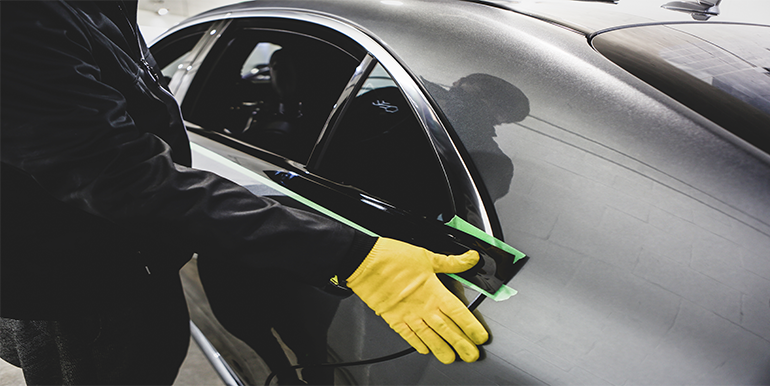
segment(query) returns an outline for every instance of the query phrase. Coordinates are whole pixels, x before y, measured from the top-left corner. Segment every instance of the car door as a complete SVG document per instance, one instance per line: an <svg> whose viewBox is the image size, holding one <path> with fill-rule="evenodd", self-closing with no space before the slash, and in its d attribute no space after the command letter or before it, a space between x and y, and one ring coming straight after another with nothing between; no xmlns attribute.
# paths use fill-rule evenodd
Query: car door
<svg viewBox="0 0 770 386"><path fill-rule="evenodd" d="M371 235L392 237L444 253L458 253L471 247L505 264L507 279L515 273L514 263L524 256L494 238L495 216L484 209L483 186L476 185L454 143L416 82L386 50L367 39L365 48L346 25L320 17L293 15L283 18L274 16L223 21L196 28L198 41L181 31L168 36L153 46L181 104L192 141L195 167L212 170L249 188L253 192L297 208L326 215ZM307 365L301 376L312 383L417 383L434 361L427 355L368 367L313 368L320 362L354 362L404 351L408 345L349 291L331 284L323 291L303 285L277 273L249 271L224 264L214 256L201 256L184 270L192 317L239 376L251 384L291 364ZM496 294L499 283L491 290L471 277L455 278L444 278L445 284L467 303L483 301L485 288ZM296 375L290 371L278 373L283 382L291 382Z"/></svg>

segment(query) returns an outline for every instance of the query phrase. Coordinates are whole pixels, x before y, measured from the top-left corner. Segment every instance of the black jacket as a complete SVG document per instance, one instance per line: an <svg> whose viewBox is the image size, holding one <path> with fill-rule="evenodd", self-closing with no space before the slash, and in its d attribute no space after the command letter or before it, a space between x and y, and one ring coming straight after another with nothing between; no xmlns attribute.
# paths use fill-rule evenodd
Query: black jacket
<svg viewBox="0 0 770 386"><path fill-rule="evenodd" d="M212 253L267 272L279 272L319 286L340 270L351 271L372 247L373 240L341 224L256 197L243 188L216 175L190 168L190 150L178 106L167 90L159 84L157 68L136 26L136 3L119 1L67 2L2 1L1 123L2 127L2 236L0 311L4 317L46 319L117 304L129 298L145 275L177 271L195 252Z"/></svg>

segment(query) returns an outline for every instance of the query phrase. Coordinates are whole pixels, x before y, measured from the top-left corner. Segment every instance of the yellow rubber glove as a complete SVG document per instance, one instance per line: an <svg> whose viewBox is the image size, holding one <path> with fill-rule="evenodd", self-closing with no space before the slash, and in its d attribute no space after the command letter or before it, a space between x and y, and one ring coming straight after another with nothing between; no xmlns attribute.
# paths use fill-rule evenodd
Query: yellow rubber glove
<svg viewBox="0 0 770 386"><path fill-rule="evenodd" d="M488 333L463 303L441 284L435 273L457 273L470 269L478 262L479 254L473 250L457 256L436 254L424 249L392 239L379 238L374 247L354 273L347 280L347 285L371 308L379 315L417 351L425 355L432 351L438 360L447 365L455 360L455 354L447 343L451 344L465 362L474 362L480 354L476 345L484 343L488 338Z"/></svg>

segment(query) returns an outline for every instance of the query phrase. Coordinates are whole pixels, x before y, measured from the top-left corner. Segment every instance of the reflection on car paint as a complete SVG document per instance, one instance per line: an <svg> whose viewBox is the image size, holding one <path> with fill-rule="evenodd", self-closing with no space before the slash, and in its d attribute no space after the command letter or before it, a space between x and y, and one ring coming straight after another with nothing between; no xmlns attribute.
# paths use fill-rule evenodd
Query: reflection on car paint
<svg viewBox="0 0 770 386"><path fill-rule="evenodd" d="M622 23L677 20L677 24L657 25L668 38L676 31L702 28L716 42L740 5L725 7L716 22L692 22L689 16L652 6L655 16L635 14L634 9L650 8L642 1L626 0L615 4L580 2L505 2L519 13L470 2L403 2L403 6L384 8L379 2L299 1L288 11L279 1L267 0L210 13L203 20L234 17L243 24L281 20L281 28L345 45L346 39L330 39L317 31L329 27L356 41L370 56L370 63L382 63L382 71L365 75L367 88L351 87L349 99L335 98L343 106L394 79L407 102L372 95L368 102L385 101L414 113L445 170L456 214L483 230L536 256L514 280L521 293L505 303L485 302L478 307L493 338L484 348L481 362L443 366L425 356L411 355L376 365L335 370L336 384L575 384L766 383L770 332L767 322L770 279L767 262L770 165L767 153L722 132L722 128L600 56L587 40L601 29L596 39L619 32L641 32L650 25L625 28ZM256 171L379 233L394 232L402 239L450 248L475 242L444 224L454 213L421 219L370 188L342 184L316 174L318 164L290 161L269 150L203 127L190 130L217 141L199 142ZM350 361L384 356L404 350L405 344L355 296L341 299L327 334L329 361ZM236 352L227 344L215 342L236 370L258 383L266 377L251 350ZM460 82L470 74L484 74L497 78L473 97L474 82ZM515 118L494 116L526 105L526 113ZM227 332L209 326L206 335L224 340ZM507 83L520 90L525 99L503 93ZM457 237L450 246L437 242L437 234ZM191 312L208 326L211 312ZM464 287L458 295L474 300L474 292ZM314 143L323 145L331 130ZM329 122L346 119L343 111ZM451 288L459 283L442 276ZM475 139L474 124L484 134ZM484 94L501 94L484 102ZM235 156L224 147L245 152ZM685 78L673 77L674 86Z"/></svg>
<svg viewBox="0 0 770 386"><path fill-rule="evenodd" d="M522 121L529 113L529 100L519 88L504 80L487 74L471 74L454 82L451 87L444 87L423 79L425 85L453 122L453 127L458 134L477 167L493 202L506 195L514 175L514 165L510 158L503 153L494 139L497 135L495 131L498 125Z"/></svg>

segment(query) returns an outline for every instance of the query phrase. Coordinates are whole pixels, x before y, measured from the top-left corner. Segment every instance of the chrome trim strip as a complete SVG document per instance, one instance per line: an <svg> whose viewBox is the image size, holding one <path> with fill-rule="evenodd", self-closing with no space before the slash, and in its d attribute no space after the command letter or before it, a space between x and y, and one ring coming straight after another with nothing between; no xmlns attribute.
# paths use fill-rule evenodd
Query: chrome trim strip
<svg viewBox="0 0 770 386"><path fill-rule="evenodd" d="M192 337L203 353L212 365L220 377L227 386L244 386L246 385L238 376L226 362L215 348L195 324L190 320L190 331Z"/></svg>
<svg viewBox="0 0 770 386"><path fill-rule="evenodd" d="M484 232L493 235L491 223L487 210L477 186L471 177L469 169L460 155L457 146L448 134L446 129L429 103L423 96L419 86L411 75L401 64L399 60L361 27L356 26L353 22L338 18L328 14L318 13L308 10L285 8L264 8L257 10L233 10L225 9L204 14L194 18L190 22L177 26L172 30L177 30L192 23L199 23L231 18L272 17L303 21L325 26L343 34L354 40L363 47L380 62L401 88L421 123L427 130L427 134L438 155L445 157L451 155L454 159L448 160L453 164L461 165L463 169L461 173L466 181L459 182L463 185L472 187L473 191L472 204L478 208L481 219L481 224L473 224L482 228ZM443 138L437 138L436 133L443 133Z"/></svg>

